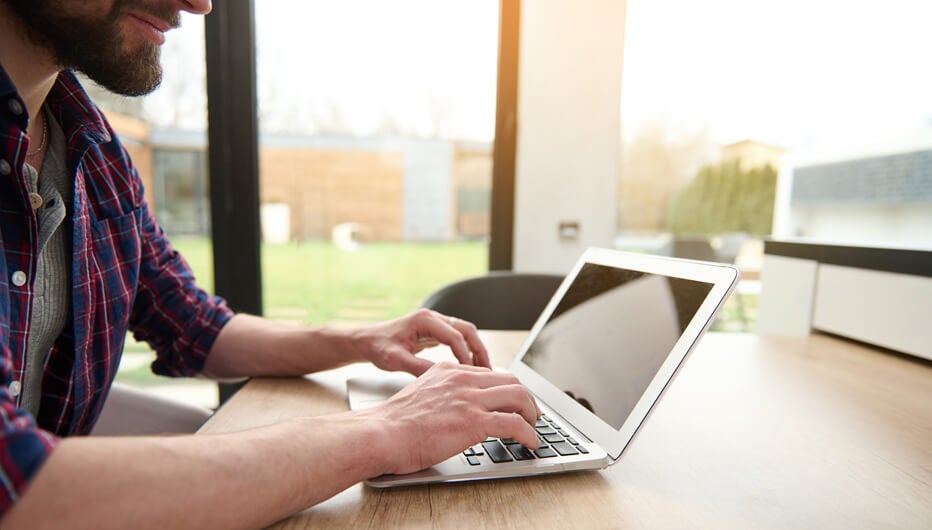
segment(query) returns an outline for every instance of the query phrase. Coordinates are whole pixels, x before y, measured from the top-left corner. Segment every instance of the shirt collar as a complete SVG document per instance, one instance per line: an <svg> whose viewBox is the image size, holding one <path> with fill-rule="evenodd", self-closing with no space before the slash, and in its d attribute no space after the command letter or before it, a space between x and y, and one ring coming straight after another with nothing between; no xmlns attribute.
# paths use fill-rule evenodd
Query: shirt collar
<svg viewBox="0 0 932 530"><path fill-rule="evenodd" d="M103 143L110 142L112 138L111 133L106 120L99 108L94 104L73 72L68 69L60 72L46 100L46 104L53 113L59 119L66 136L71 137L73 132L78 132L93 143ZM0 99L8 99L3 96L15 95L22 101L15 86L4 68L0 64Z"/></svg>
<svg viewBox="0 0 932 530"><path fill-rule="evenodd" d="M90 98L73 72L69 70L65 70L60 73L47 98L46 103L54 114L59 116L66 134L70 131L79 131L95 143L105 143L111 141L111 133L106 120L99 108Z"/></svg>

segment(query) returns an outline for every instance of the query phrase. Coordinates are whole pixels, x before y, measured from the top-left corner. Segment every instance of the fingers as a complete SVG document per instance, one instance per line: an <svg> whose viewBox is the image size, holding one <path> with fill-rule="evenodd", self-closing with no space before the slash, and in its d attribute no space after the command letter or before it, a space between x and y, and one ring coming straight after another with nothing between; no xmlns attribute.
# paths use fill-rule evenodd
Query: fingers
<svg viewBox="0 0 932 530"><path fill-rule="evenodd" d="M426 359L402 352L396 356L397 362L397 369L407 372L415 376L420 376L434 365L434 363Z"/></svg>
<svg viewBox="0 0 932 530"><path fill-rule="evenodd" d="M494 412L487 417L486 429L488 436L500 438L511 438L531 449L538 449L540 446L540 440L533 426L525 422L521 416L512 413Z"/></svg>
<svg viewBox="0 0 932 530"><path fill-rule="evenodd" d="M488 352L480 338L476 326L470 322L460 320L451 318L450 323L463 337L466 342L469 349L472 353L472 364L475 366L491 368L490 360Z"/></svg>
<svg viewBox="0 0 932 530"><path fill-rule="evenodd" d="M488 352L480 338L476 326L470 322L431 311L433 317L429 323L429 330L434 337L449 346L461 364L491 368Z"/></svg>
<svg viewBox="0 0 932 530"><path fill-rule="evenodd" d="M513 374L496 372L484 368L442 363L437 367L437 371L449 370L450 381L459 386L473 389L468 395L467 400L482 412L480 416L482 420L488 422L485 429L488 436L511 437L532 448L538 448L538 440L534 426L540 415L540 411L534 398Z"/></svg>
<svg viewBox="0 0 932 530"><path fill-rule="evenodd" d="M530 395L526 388L519 384L502 385L481 389L476 392L476 403L490 411L510 412L520 415L528 424L533 425L539 416L538 409L534 400Z"/></svg>
<svg viewBox="0 0 932 530"><path fill-rule="evenodd" d="M370 409L377 419L388 420L383 424L390 432L389 439L397 442L383 472L406 473L430 466L490 437L511 438L531 449L540 448L540 442L534 425L538 416L536 403L530 393L513 375L493 372L486 368L446 362L436 364L377 409ZM409 440L423 441L427 437L431 438L431 444L408 443ZM417 446L417 451L405 450Z"/></svg>

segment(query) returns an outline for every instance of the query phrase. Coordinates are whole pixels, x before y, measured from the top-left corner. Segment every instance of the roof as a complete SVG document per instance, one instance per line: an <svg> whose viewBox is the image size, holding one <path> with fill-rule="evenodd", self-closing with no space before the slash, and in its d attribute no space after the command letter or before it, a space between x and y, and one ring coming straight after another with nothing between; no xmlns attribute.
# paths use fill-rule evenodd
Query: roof
<svg viewBox="0 0 932 530"><path fill-rule="evenodd" d="M909 152L800 167L794 169L792 199L793 204L817 204L874 203L903 203L932 202L932 148Z"/></svg>

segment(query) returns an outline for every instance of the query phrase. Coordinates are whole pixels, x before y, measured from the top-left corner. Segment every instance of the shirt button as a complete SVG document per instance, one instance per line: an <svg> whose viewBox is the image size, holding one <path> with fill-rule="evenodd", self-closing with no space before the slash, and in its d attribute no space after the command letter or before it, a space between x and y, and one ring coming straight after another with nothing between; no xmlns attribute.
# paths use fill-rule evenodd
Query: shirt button
<svg viewBox="0 0 932 530"><path fill-rule="evenodd" d="M9 387L9 392L12 397L18 397L21 391L21 383L18 381L12 381Z"/></svg>
<svg viewBox="0 0 932 530"><path fill-rule="evenodd" d="M8 108L14 115L19 116L23 114L23 108L21 103L16 98L12 98L8 100Z"/></svg>
<svg viewBox="0 0 932 530"><path fill-rule="evenodd" d="M0 159L0 174L5 175L10 175L12 169L10 165L6 160L2 159Z"/></svg>
<svg viewBox="0 0 932 530"><path fill-rule="evenodd" d="M32 208L35 210L39 208L43 205L43 198L37 193L29 193L29 197Z"/></svg>
<svg viewBox="0 0 932 530"><path fill-rule="evenodd" d="M23 271L17 271L12 274L12 279L11 277L12 283L16 286L20 287L25 285L27 277Z"/></svg>

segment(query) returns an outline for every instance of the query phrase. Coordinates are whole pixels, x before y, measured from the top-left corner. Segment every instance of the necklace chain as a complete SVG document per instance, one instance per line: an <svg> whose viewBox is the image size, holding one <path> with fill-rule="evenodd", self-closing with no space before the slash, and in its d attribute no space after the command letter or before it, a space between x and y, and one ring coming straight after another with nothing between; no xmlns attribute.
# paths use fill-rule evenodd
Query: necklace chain
<svg viewBox="0 0 932 530"><path fill-rule="evenodd" d="M27 153L27 156L34 156L42 152L43 149L45 148L48 136L48 122L47 118L43 117L43 125L41 141L36 149Z"/></svg>

